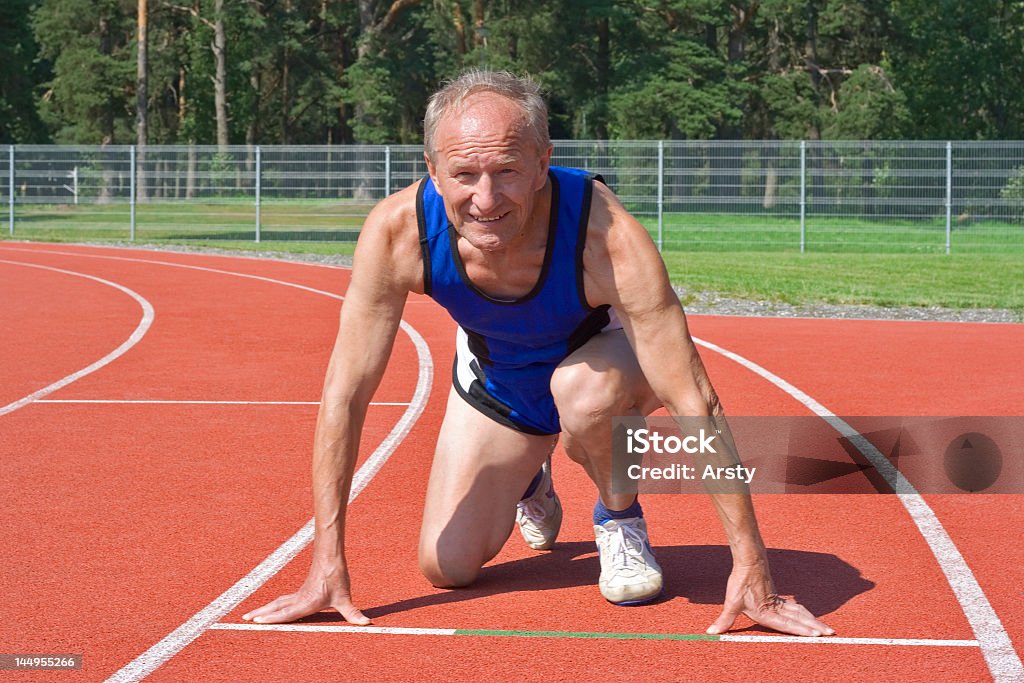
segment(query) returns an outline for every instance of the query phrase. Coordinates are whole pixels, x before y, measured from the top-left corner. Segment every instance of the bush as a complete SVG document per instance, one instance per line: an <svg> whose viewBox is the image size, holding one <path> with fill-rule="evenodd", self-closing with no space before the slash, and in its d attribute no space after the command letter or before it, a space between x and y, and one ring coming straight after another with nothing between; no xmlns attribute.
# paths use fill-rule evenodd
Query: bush
<svg viewBox="0 0 1024 683"><path fill-rule="evenodd" d="M1000 196L1003 200L1007 200L1007 214L1011 217L1017 220L1024 220L1024 166L1018 166L1013 172L1000 192Z"/></svg>

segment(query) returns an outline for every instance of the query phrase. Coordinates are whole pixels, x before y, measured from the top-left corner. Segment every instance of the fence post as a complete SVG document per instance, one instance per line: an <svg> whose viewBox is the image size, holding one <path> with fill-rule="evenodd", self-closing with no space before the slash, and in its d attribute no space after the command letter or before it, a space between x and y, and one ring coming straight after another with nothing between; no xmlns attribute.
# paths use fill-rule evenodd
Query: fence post
<svg viewBox="0 0 1024 683"><path fill-rule="evenodd" d="M134 242L136 237L136 148L134 144L130 148L130 195L129 199L130 205L130 241Z"/></svg>
<svg viewBox="0 0 1024 683"><path fill-rule="evenodd" d="M9 233L12 238L14 235L15 209L15 149L13 144L9 146Z"/></svg>
<svg viewBox="0 0 1024 683"><path fill-rule="evenodd" d="M255 242L260 244L261 238L261 146L257 145L255 149Z"/></svg>
<svg viewBox="0 0 1024 683"><path fill-rule="evenodd" d="M946 237L945 252L948 256L951 252L951 219L952 197L952 148L951 141L947 141L946 146L946 184L945 207L945 217Z"/></svg>
<svg viewBox="0 0 1024 683"><path fill-rule="evenodd" d="M805 253L806 235L806 141L801 139L800 148L800 198L799 202L800 214L800 254Z"/></svg>
<svg viewBox="0 0 1024 683"><path fill-rule="evenodd" d="M658 228L658 239L657 243L659 252L663 251L663 236L664 190L664 141L659 139L658 144L657 204Z"/></svg>
<svg viewBox="0 0 1024 683"><path fill-rule="evenodd" d="M386 145L384 150L385 154L384 187L384 196L386 197L391 194L391 149L390 145Z"/></svg>

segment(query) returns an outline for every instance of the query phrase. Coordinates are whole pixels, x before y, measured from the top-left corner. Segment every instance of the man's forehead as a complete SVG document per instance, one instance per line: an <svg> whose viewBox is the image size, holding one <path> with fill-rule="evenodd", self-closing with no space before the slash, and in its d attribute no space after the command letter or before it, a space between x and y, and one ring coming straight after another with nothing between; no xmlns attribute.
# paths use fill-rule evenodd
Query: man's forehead
<svg viewBox="0 0 1024 683"><path fill-rule="evenodd" d="M445 115L439 124L435 141L437 150L443 152L455 151L476 145L482 145L491 149L504 148L510 153L517 152L527 143L528 120L524 111L508 99L494 93L485 92L470 95L462 104Z"/></svg>

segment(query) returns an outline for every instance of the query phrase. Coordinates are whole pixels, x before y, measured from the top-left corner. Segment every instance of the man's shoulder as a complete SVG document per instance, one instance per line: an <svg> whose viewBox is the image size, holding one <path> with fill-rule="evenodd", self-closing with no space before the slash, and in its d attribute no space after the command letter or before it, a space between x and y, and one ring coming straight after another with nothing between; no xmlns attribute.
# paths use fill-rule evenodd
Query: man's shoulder
<svg viewBox="0 0 1024 683"><path fill-rule="evenodd" d="M616 256L628 260L638 249L652 244L649 232L615 195L614 191L602 182L594 182L588 221L584 265L585 269L599 269L609 264Z"/></svg>
<svg viewBox="0 0 1024 683"><path fill-rule="evenodd" d="M624 216L629 216L624 207L611 189L604 182L592 182L590 207L587 225L587 232L588 242L592 238L604 238L617 222L622 220Z"/></svg>
<svg viewBox="0 0 1024 683"><path fill-rule="evenodd" d="M367 217L366 227L385 230L393 236L403 234L411 229L413 233L417 233L417 191L422 181L417 181L411 185L388 196L377 203Z"/></svg>
<svg viewBox="0 0 1024 683"><path fill-rule="evenodd" d="M379 201L372 209L364 222L355 252L355 269L368 268L380 274L385 274L396 282L400 282L412 291L422 291L422 262L420 252L416 202L417 190L420 183L418 182Z"/></svg>

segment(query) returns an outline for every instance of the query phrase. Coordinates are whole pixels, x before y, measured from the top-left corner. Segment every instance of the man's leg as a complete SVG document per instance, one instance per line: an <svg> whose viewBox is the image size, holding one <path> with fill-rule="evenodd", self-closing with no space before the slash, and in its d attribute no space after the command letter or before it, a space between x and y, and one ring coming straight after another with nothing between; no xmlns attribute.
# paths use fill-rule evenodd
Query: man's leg
<svg viewBox="0 0 1024 683"><path fill-rule="evenodd" d="M433 585L440 587L466 586L475 579L482 565L498 553L510 535L515 521L516 505L554 446L558 436L535 436L519 432L494 422L464 401L453 389L450 393L429 479L419 546L419 561L422 572Z"/></svg>
<svg viewBox="0 0 1024 683"><path fill-rule="evenodd" d="M620 329L602 333L594 337L567 358L555 371L551 385L561 421L563 446L571 459L582 465L597 487L601 501L611 510L626 509L633 501L633 495L612 493L612 441L611 418L615 416L648 415L661 405L646 379L624 332Z"/></svg>
<svg viewBox="0 0 1024 683"><path fill-rule="evenodd" d="M599 498L594 510L594 526L601 563L600 589L605 598L616 604L634 604L654 599L662 590L662 575L648 541L646 523L638 500L632 494L612 493L612 416L647 415L659 406L660 402L651 389L622 330L600 333L567 358L554 373L551 386L561 420L563 445L569 457L582 465L597 487Z"/></svg>

